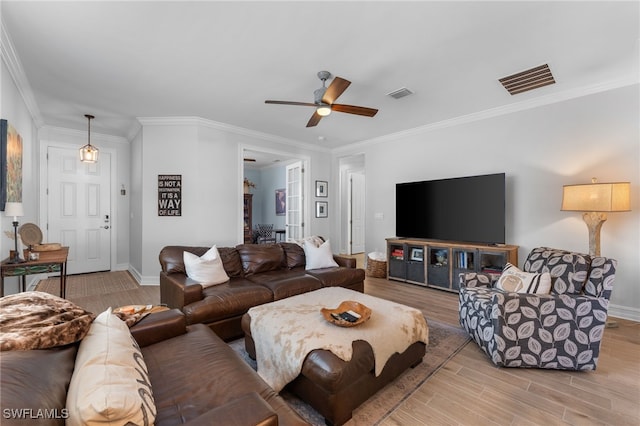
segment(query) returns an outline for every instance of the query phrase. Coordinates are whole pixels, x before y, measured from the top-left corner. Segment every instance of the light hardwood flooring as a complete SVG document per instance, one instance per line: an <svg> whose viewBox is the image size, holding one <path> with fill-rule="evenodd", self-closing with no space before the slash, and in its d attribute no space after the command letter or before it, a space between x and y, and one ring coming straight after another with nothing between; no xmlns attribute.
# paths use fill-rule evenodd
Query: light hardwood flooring
<svg viewBox="0 0 640 426"><path fill-rule="evenodd" d="M474 342L470 342L399 407L383 422L383 426L410 425L555 425L563 424L582 425L640 425L640 323L619 319L617 328L607 328L604 334L598 367L595 372L571 372L556 370L497 368ZM399 282L367 277L365 284L365 293L415 307L423 311L427 317L459 327L457 294Z"/></svg>

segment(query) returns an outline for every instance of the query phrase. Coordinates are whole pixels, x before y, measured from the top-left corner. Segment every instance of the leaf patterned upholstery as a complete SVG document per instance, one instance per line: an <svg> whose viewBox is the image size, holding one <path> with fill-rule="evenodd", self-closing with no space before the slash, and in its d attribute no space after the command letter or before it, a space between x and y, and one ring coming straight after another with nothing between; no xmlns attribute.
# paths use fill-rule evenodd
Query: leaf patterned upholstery
<svg viewBox="0 0 640 426"><path fill-rule="evenodd" d="M542 247L532 250L525 262L524 270L528 272L551 272L554 287L550 295L512 293L492 288L492 277L479 273L462 274L460 278L459 307L460 324L497 366L581 370L596 370L601 341L605 326L610 295L615 278L616 260L602 257L595 257Z"/></svg>

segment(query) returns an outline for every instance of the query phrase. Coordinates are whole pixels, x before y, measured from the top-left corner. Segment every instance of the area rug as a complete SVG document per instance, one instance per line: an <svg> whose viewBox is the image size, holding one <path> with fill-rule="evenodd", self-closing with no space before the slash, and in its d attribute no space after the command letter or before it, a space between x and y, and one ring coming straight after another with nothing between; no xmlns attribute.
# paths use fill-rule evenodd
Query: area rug
<svg viewBox="0 0 640 426"><path fill-rule="evenodd" d="M417 367L408 369L394 381L382 389L354 411L352 419L345 425L352 426L367 426L379 424L450 359L462 349L469 340L468 334L459 327L455 327L433 320L428 320L429 330L429 344L422 362ZM321 426L325 424L323 417L310 406L285 389L280 394L305 420L314 425ZM244 339L237 339L229 344L252 368L256 369L256 362L249 357L244 348Z"/></svg>
<svg viewBox="0 0 640 426"><path fill-rule="evenodd" d="M67 277L65 298L94 313L101 313L109 307L115 308L119 306L134 304L144 305L149 304L157 305L160 303L159 286L140 286L128 271L117 271L113 272L100 272L85 274L71 275ZM37 285L35 290L60 296L60 281L59 276L42 280Z"/></svg>

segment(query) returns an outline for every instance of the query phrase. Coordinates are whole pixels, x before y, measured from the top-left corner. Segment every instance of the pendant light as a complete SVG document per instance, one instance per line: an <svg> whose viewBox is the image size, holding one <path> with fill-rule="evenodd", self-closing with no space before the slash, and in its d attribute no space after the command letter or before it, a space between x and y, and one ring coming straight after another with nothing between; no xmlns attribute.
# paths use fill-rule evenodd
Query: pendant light
<svg viewBox="0 0 640 426"><path fill-rule="evenodd" d="M79 153L81 162L88 163L96 163L98 159L99 150L95 146L91 145L90 140L90 120L96 118L92 115L85 114L85 116L88 120L88 143L79 149Z"/></svg>

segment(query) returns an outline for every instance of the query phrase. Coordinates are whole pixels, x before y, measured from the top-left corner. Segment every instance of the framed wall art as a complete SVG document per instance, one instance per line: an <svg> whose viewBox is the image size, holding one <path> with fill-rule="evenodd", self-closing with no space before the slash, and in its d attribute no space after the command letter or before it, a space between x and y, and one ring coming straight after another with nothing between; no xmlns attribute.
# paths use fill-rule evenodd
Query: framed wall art
<svg viewBox="0 0 640 426"><path fill-rule="evenodd" d="M22 138L14 127L9 124L6 120L0 120L0 171L0 210L4 211L6 202L22 202L22 167L23 143Z"/></svg>
<svg viewBox="0 0 640 426"><path fill-rule="evenodd" d="M328 202L324 201L317 201L316 204L316 208L315 217L318 218L327 218L328 216Z"/></svg>
<svg viewBox="0 0 640 426"><path fill-rule="evenodd" d="M158 175L158 216L181 216L181 200L182 175Z"/></svg>
<svg viewBox="0 0 640 426"><path fill-rule="evenodd" d="M277 216L284 216L286 212L286 189L276 189L275 192L275 211Z"/></svg>
<svg viewBox="0 0 640 426"><path fill-rule="evenodd" d="M328 182L324 181L316 181L316 197L328 197Z"/></svg>

